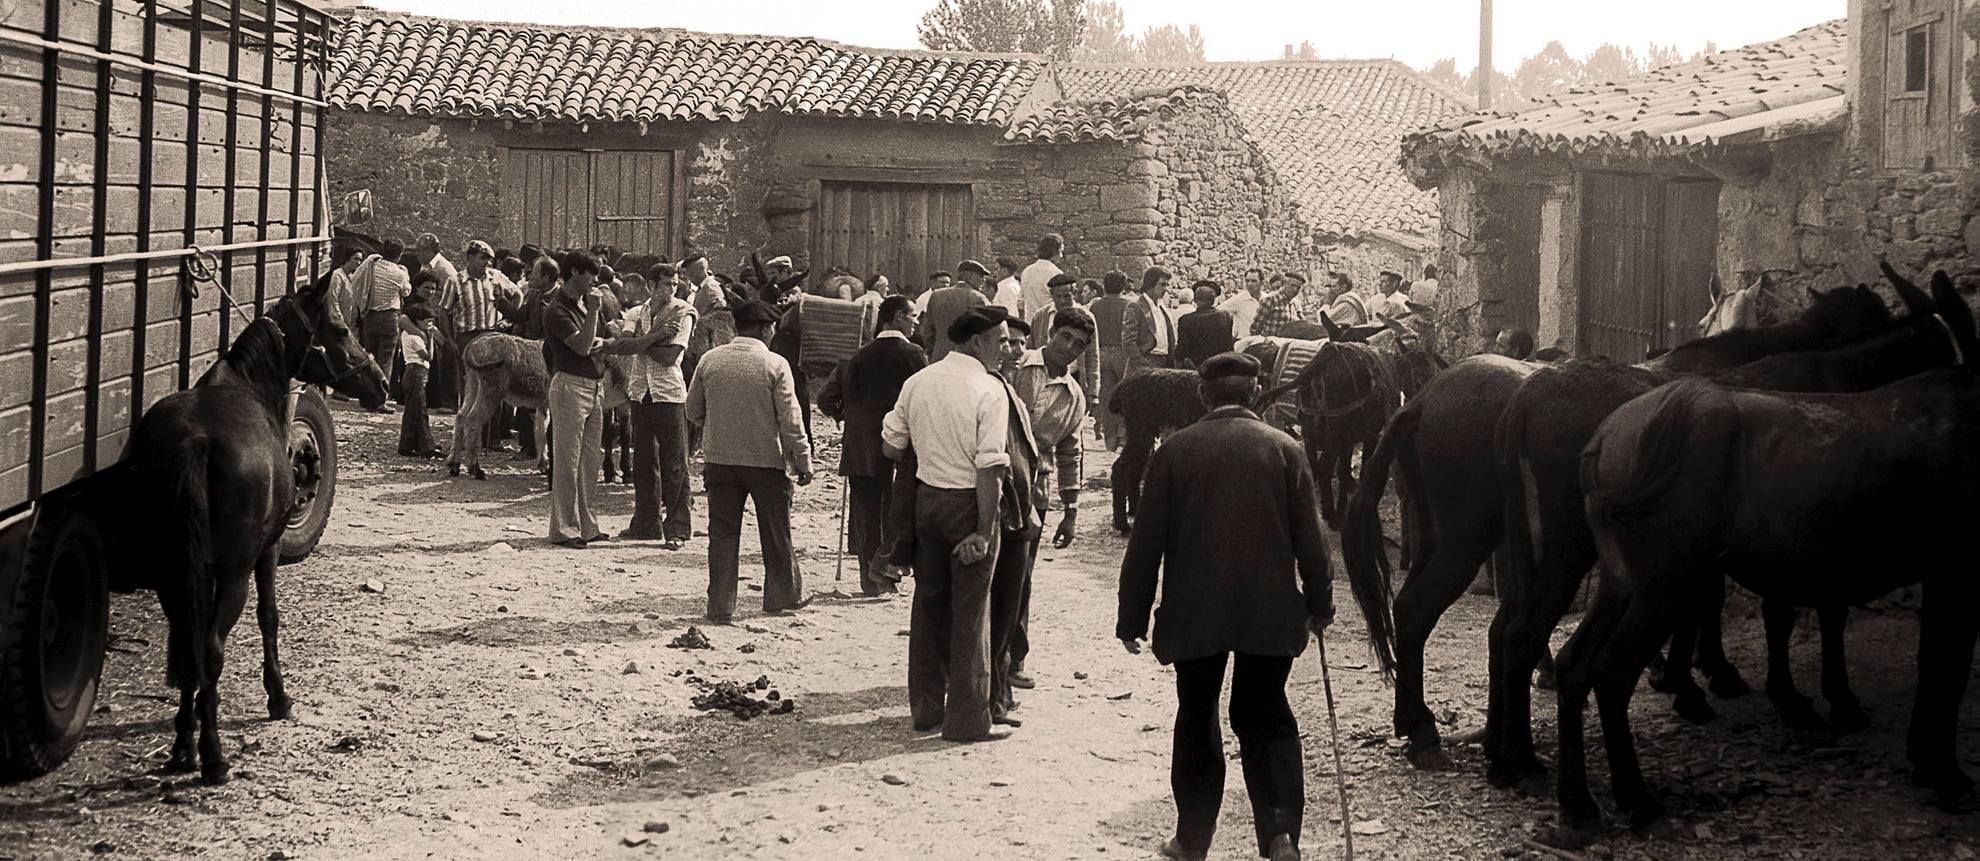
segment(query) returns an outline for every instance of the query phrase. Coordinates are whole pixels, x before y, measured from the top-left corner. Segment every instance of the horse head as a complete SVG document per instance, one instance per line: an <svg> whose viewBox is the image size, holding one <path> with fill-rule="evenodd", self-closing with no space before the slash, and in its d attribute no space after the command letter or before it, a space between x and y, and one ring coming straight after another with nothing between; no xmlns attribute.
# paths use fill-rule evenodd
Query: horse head
<svg viewBox="0 0 1980 861"><path fill-rule="evenodd" d="M269 314L281 329L285 341L288 367L294 369L292 376L304 382L323 385L356 398L367 408L382 406L387 398L387 383L383 372L362 348L356 337L329 302L329 277L328 272L301 290L281 300Z"/></svg>
<svg viewBox="0 0 1980 861"><path fill-rule="evenodd" d="M1890 325L1894 321L1885 302L1865 286L1847 286L1819 292L1809 288L1810 303L1798 320L1829 343L1843 343L1871 334Z"/></svg>

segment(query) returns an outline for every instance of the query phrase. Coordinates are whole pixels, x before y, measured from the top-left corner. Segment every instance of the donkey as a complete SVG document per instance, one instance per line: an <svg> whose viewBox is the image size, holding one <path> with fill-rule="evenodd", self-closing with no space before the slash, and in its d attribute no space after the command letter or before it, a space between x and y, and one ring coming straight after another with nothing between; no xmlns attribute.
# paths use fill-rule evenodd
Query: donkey
<svg viewBox="0 0 1980 861"><path fill-rule="evenodd" d="M137 531L137 545L171 552L150 562L140 586L155 588L170 627L167 678L181 692L169 770L199 771L207 784L225 783L229 769L218 738L218 690L226 640L244 608L252 570L263 646L263 678L270 719L286 719L292 710L280 670L275 576L280 541L296 491L289 447L287 401L291 378L331 386L374 408L386 402L386 380L330 305L328 273L301 291L284 298L245 328L224 356L190 389L163 397L140 417L116 467L130 504L125 522Z"/></svg>
<svg viewBox="0 0 1980 861"><path fill-rule="evenodd" d="M459 476L464 467L472 479L487 480L479 461L483 428L504 401L515 407L533 410L538 451L538 470L548 470L550 447L544 443L549 417L548 395L550 376L544 359L542 342L500 333L484 333L467 342L461 351L467 382L455 423L448 465L450 476ZM599 356L605 369L604 401L600 408L610 410L627 403L628 356Z"/></svg>
<svg viewBox="0 0 1980 861"><path fill-rule="evenodd" d="M1505 554L1515 534L1524 535L1525 517L1509 521L1503 498L1510 487L1497 463L1495 425L1536 378L1596 366L1586 359L1557 366L1488 356L1468 358L1442 374L1402 411L1376 447L1364 492L1355 502L1343 532L1343 554L1357 601L1367 617L1377 659L1385 673L1397 672L1394 731L1409 742L1404 754L1414 767L1429 769L1445 766L1440 735L1423 696L1423 647L1440 616L1462 595L1487 559L1496 555L1502 606L1491 636L1498 643L1512 620L1505 612L1512 561ZM1662 361L1676 367L1725 367L1795 346L1843 342L1890 323L1890 314L1876 294L1854 287L1811 296L1811 305L1798 320L1783 326L1727 333L1681 346ZM1422 525L1401 592L1392 599L1376 509L1390 460L1399 461L1413 500L1405 506L1405 521ZM1537 759L1513 757L1498 757L1498 704L1506 700L1495 684L1487 728L1488 780L1499 786L1513 785L1539 768ZM1523 674L1504 669L1504 651L1492 651L1493 678L1521 679L1517 699L1526 700L1525 681L1546 653L1544 641ZM1513 725L1530 736L1522 711Z"/></svg>
<svg viewBox="0 0 1980 861"><path fill-rule="evenodd" d="M1633 400L1607 417L1579 459L1585 515L1602 563L1596 603L1562 651L1559 701L1561 841L1577 846L1589 839L1601 815L1587 787L1582 714L1591 689L1597 697L1617 803L1641 827L1661 817L1662 808L1645 783L1631 739L1627 708L1636 680L1672 624L1714 610L1724 575L1766 598L1800 606L1831 607L1866 601L1902 586L1923 582L1927 596L1921 619L1918 686L1906 744L1915 782L1934 791L1940 804L1954 806L1970 796L1974 783L1957 765L1956 727L1980 622L1970 610L1979 594L1968 572L1947 562L1964 556L1963 534L1980 510L1980 383L1963 361L1980 350L1971 314L1942 271L1932 283L1939 321L1959 363L1857 394L1795 394L1732 388L1710 380L1681 380ZM1862 542L1864 533L1910 535L1902 542Z"/></svg>

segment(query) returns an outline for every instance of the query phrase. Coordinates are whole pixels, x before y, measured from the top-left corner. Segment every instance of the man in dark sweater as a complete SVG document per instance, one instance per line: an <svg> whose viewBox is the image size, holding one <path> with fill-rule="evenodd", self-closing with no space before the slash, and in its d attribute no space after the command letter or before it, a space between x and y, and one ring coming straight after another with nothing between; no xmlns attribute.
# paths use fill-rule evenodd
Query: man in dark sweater
<svg viewBox="0 0 1980 861"><path fill-rule="evenodd" d="M1215 309L1219 291L1215 281L1197 281L1194 290L1193 297L1196 310L1182 316L1177 322L1178 342L1175 355L1179 367L1200 368L1209 358L1232 350L1234 343L1234 326L1230 313Z"/></svg>
<svg viewBox="0 0 1980 861"><path fill-rule="evenodd" d="M1203 363L1200 390L1209 415L1164 440L1149 462L1134 527L1122 565L1116 634L1128 652L1139 655L1160 580L1162 609L1151 644L1157 660L1176 667L1178 695L1171 777L1178 813L1177 833L1163 850L1169 857L1202 859L1210 848L1223 795L1225 764L1217 705L1226 665L1235 652L1230 712L1252 805L1259 854L1277 861L1297 859L1304 796L1302 755L1297 724L1284 692L1294 658L1334 617L1327 547L1314 500L1314 480L1298 442L1260 420L1247 406L1259 395L1259 362L1243 353L1225 353Z"/></svg>
<svg viewBox="0 0 1980 861"><path fill-rule="evenodd" d="M884 416L894 407L905 380L927 365L926 353L909 339L920 319L912 301L903 295L885 298L878 311L880 328L875 338L841 366L820 393L820 407L827 416L844 422L839 473L847 478L850 499L849 544L859 563L863 595L874 596L897 592L898 570L890 562L895 537L884 526L896 467L883 450L881 431Z"/></svg>

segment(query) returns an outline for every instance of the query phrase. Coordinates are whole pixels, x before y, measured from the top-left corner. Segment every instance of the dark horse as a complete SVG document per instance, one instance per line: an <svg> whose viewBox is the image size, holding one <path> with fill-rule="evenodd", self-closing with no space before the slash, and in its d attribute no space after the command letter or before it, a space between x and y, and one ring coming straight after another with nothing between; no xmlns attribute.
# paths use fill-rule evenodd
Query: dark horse
<svg viewBox="0 0 1980 861"><path fill-rule="evenodd" d="M248 571L253 571L264 656L263 677L271 719L287 718L290 710L278 660L275 577L279 544L295 494L287 412L290 379L334 386L371 407L385 403L385 379L329 305L327 273L308 288L284 298L245 328L226 354L190 389L164 397L146 411L134 428L119 464L130 508L125 522L138 532L136 544L160 555L144 562L149 582L138 583L156 589L169 624L168 681L181 691L169 769L186 772L198 767L207 784L224 783L229 769L218 735L218 688L227 636L246 604ZM194 757L195 697L200 740Z"/></svg>
<svg viewBox="0 0 1980 861"><path fill-rule="evenodd" d="M1672 624L1717 609L1712 595L1726 574L1765 598L1799 606L1831 607L1866 601L1905 585L1924 582L1918 686L1906 742L1916 782L1935 791L1941 804L1956 805L1970 796L1973 784L1957 764L1956 727L1980 627L1975 580L1957 561L1967 556L1966 536L1980 509L1980 382L1965 366L1929 371L1865 393L1799 394L1733 389L1708 380L1681 380L1627 403L1606 419L1579 459L1586 514L1602 563L1596 602L1561 652L1559 701L1561 841L1577 845L1589 838L1601 815L1588 789L1582 716L1591 689L1597 697L1616 801L1639 826L1655 821L1663 811L1644 780L1631 739L1627 709L1636 680ZM1934 278L1933 293L1962 361L1980 349L1963 302L1942 272ZM1904 541L1864 541L1864 535L1904 535Z"/></svg>
<svg viewBox="0 0 1980 861"><path fill-rule="evenodd" d="M1509 517L1503 498L1522 485L1498 466L1495 425L1518 404L1526 404L1519 414L1560 415L1586 427L1564 452L1570 456L1612 406L1651 387L1660 375L1727 368L1780 351L1843 343L1891 324L1889 312L1873 291L1854 287L1820 293L1798 320L1779 326L1731 332L1684 344L1652 365L1630 368L1602 361L1578 360L1554 367L1494 357L1472 357L1441 375L1392 422L1369 462L1366 492L1356 500L1343 532L1343 553L1357 601L1367 618L1376 655L1385 672L1396 672L1395 732L1410 741L1405 754L1418 768L1442 765L1441 738L1423 696L1423 648L1438 619L1463 593L1488 557L1525 535L1526 516ZM1498 563L1501 607L1492 632L1492 687L1486 734L1489 778L1497 785L1510 785L1531 774L1531 745L1525 707L1505 719L1500 714L1505 701L1529 702L1524 685L1545 653L1545 635L1564 611L1585 564L1562 590L1548 590L1549 601L1560 600L1522 672L1504 668L1508 653L1501 648L1522 583L1507 582L1518 575L1506 553ZM1405 521L1424 526L1401 591L1392 601L1377 506L1391 460L1401 461L1403 482L1414 498L1405 507ZM1602 392L1619 387L1627 393L1606 403L1581 404L1581 388ZM1510 728L1528 740L1510 747L1526 756L1501 757L1501 736ZM1534 436L1534 440L1564 444L1577 433ZM1516 697L1503 690L1521 679ZM1553 383L1543 390L1533 384L1544 378Z"/></svg>

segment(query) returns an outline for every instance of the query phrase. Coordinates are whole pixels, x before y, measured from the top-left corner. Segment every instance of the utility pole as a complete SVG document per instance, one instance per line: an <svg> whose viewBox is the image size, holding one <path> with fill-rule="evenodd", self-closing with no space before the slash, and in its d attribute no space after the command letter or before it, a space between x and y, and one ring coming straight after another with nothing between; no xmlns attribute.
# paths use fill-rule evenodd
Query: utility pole
<svg viewBox="0 0 1980 861"><path fill-rule="evenodd" d="M1478 101L1478 109L1489 110L1492 106L1493 72L1492 49L1492 0L1480 0L1481 4L1479 36L1480 41L1478 70L1476 74Z"/></svg>

